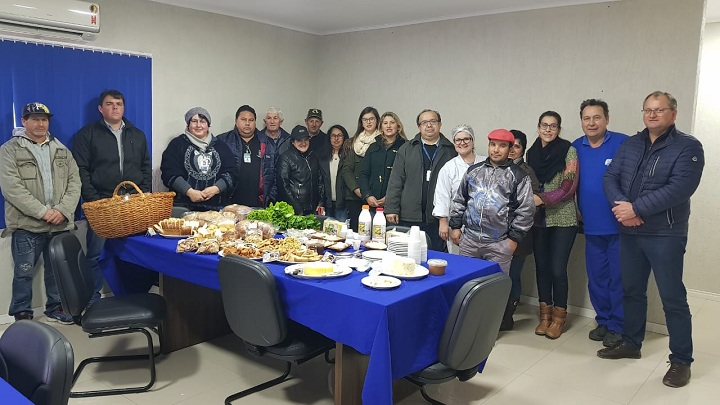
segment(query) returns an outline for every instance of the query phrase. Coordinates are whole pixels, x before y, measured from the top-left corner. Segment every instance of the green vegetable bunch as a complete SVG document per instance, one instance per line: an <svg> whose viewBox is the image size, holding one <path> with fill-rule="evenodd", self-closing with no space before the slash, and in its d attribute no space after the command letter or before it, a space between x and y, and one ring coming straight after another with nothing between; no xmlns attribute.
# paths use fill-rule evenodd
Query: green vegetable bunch
<svg viewBox="0 0 720 405"><path fill-rule="evenodd" d="M284 201L281 201L276 203L272 203L266 208L262 210L256 210L249 213L247 217L248 220L256 220L269 222L276 226L282 231L289 228L302 229L320 229L321 225L314 215L300 216L296 216L293 207Z"/></svg>

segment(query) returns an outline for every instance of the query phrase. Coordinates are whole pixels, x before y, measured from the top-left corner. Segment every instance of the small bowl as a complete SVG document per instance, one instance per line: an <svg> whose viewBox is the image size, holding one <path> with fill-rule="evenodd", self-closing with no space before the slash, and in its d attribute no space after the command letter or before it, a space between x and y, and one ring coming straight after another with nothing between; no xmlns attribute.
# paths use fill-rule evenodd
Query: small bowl
<svg viewBox="0 0 720 405"><path fill-rule="evenodd" d="M430 274L437 275L444 275L446 271L447 261L443 259L428 259L427 263Z"/></svg>

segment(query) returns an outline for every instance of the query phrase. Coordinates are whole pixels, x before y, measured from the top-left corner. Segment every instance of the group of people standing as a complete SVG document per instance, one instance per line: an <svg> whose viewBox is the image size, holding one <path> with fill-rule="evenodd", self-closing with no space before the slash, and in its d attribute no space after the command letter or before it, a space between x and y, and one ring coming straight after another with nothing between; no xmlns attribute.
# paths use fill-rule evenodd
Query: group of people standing
<svg viewBox="0 0 720 405"><path fill-rule="evenodd" d="M322 110L309 109L304 123L287 132L282 127L282 112L273 106L266 111L263 130L256 129L256 111L246 104L236 109L234 129L216 136L211 133L211 114L201 106L190 109L184 116L185 131L171 141L162 155L161 178L166 187L176 192L175 204L195 210L216 209L232 203L258 207L285 200L301 215L322 212L339 220L348 219L355 230L362 207L383 208L388 223L420 227L430 238L432 249L496 261L513 282L500 330L511 330L520 295L520 274L528 254L534 254L539 304L539 321L534 333L554 339L562 335L567 316L568 287L567 264L579 227L584 231L589 293L598 325L589 334L590 339L604 342L597 355L603 359L639 358L645 329L649 272L653 270L665 311L670 340L670 368L662 382L676 388L689 382L692 347L690 314L682 278L691 196L698 186L705 161L700 141L676 129L677 101L667 92L652 92L643 102L642 116L646 128L633 137L608 130L609 108L603 100L588 99L579 106L583 136L571 142L560 137L562 118L556 111L546 111L538 117L536 141L527 149L527 136L519 130L496 129L488 134L487 156L476 154L475 133L468 124L455 126L447 137L441 133L442 121L439 111L424 109L416 116L417 134L409 139L398 115L389 111L381 115L373 106L362 109L352 138L342 125L334 125L324 134ZM12 233L14 266L13 297L9 313L17 320L31 319L32 271L41 253L47 258L47 243L55 234L72 229L78 200L92 201L111 196L116 185L128 179L145 191L151 190L151 163L144 134L124 117L124 96L116 90L107 90L99 98L100 121L87 125L74 135L72 153L49 133L50 110L41 103L30 103L23 109L22 127L0 148L0 187L4 196L7 227L2 236ZM48 319L71 324L72 320L61 311L57 289L46 259L45 277ZM105 240L87 230L87 259L96 276L96 300L104 282L97 262Z"/></svg>

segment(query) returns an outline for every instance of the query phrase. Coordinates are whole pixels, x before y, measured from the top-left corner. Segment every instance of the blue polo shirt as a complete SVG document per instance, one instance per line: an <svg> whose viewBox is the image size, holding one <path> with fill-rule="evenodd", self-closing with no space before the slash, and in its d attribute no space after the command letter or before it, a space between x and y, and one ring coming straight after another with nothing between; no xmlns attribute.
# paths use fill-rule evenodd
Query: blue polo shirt
<svg viewBox="0 0 720 405"><path fill-rule="evenodd" d="M607 235L618 234L618 223L612 212L612 207L603 190L603 176L621 143L627 139L628 135L616 132L607 131L602 144L596 148L591 147L585 135L577 139L572 144L577 151L579 163L579 182L577 190L578 206L583 218L585 235Z"/></svg>

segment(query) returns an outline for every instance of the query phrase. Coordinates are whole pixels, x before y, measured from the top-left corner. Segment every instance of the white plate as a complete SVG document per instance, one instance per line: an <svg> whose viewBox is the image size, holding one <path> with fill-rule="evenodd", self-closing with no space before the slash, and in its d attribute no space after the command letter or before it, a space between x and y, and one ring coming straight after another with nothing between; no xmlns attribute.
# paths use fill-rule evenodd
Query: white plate
<svg viewBox="0 0 720 405"><path fill-rule="evenodd" d="M419 279L425 277L429 274L429 270L421 265L416 265L415 271L413 275L409 275L399 274L396 273L391 270L385 270L382 265L382 263L376 263L372 268L378 270L383 274L401 279L406 279L410 280Z"/></svg>
<svg viewBox="0 0 720 405"><path fill-rule="evenodd" d="M318 279L331 278L342 277L352 273L352 269L350 267L336 264L332 264L335 272L316 276L314 275L306 275L302 273L302 269L308 263L300 263L289 266L285 268L285 273L290 276L298 278L307 279ZM299 269L301 272L297 274L292 274Z"/></svg>
<svg viewBox="0 0 720 405"><path fill-rule="evenodd" d="M370 251L365 251L361 254L364 259L373 260L381 260L385 257L390 256L394 256L394 253L386 251L380 250L368 250Z"/></svg>
<svg viewBox="0 0 720 405"><path fill-rule="evenodd" d="M365 277L361 280L362 284L368 287L375 289L391 289L399 287L401 285L401 281L397 278L386 276L371 276Z"/></svg>
<svg viewBox="0 0 720 405"><path fill-rule="evenodd" d="M345 266L356 269L361 268L365 268L370 266L370 262L366 260L357 258L343 258L335 260L335 264Z"/></svg>

